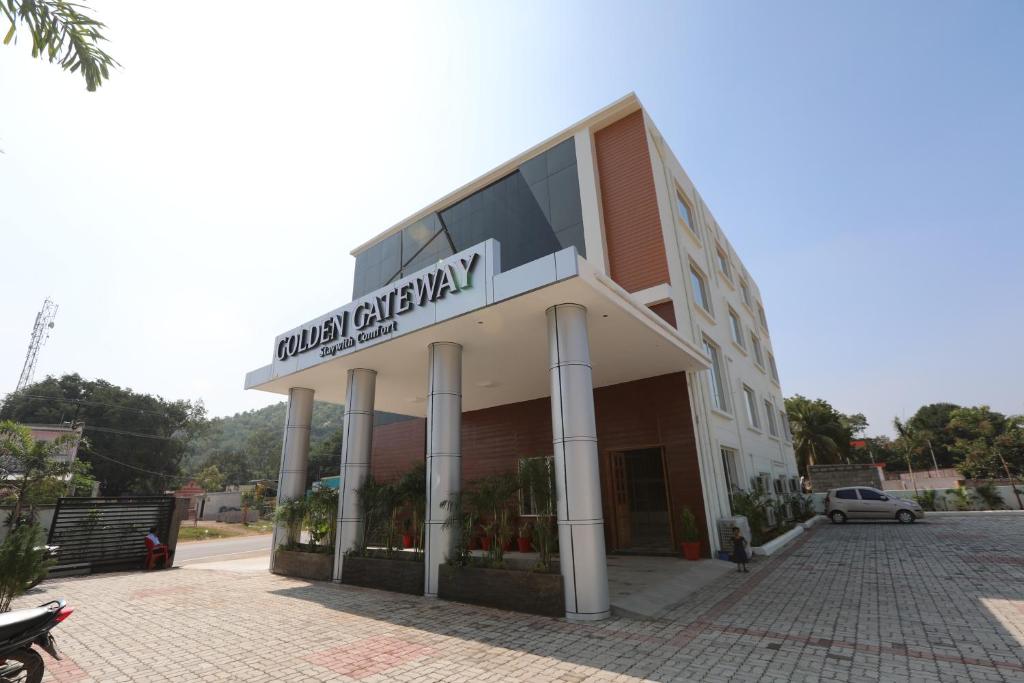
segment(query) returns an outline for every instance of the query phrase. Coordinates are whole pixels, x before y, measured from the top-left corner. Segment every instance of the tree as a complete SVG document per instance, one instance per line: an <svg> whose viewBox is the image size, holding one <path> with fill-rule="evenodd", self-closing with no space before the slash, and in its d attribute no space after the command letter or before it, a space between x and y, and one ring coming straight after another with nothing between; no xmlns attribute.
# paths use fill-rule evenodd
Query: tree
<svg viewBox="0 0 1024 683"><path fill-rule="evenodd" d="M957 467L964 476L975 478L1001 478L1006 476L1005 469L1009 469L1014 476L1020 476L1024 468L1024 416L1007 417L1000 413L993 411L987 406L973 407L959 408L951 412L947 428L955 438L951 450L958 459Z"/></svg>
<svg viewBox="0 0 1024 683"><path fill-rule="evenodd" d="M58 378L51 377L9 395L0 408L0 418L26 423L59 424L68 421L81 421L89 440L79 448L79 458L90 463L104 495L141 494L157 494L181 484L183 480L180 464L188 441L200 432L205 420L205 409L200 401L168 401L158 396L137 393L102 380L85 380L76 373Z"/></svg>
<svg viewBox="0 0 1024 683"><path fill-rule="evenodd" d="M786 411L789 418L793 440L794 450L797 458L799 470L806 474L810 465L840 462L842 455L849 449L850 431L842 422L843 416L827 402L821 399L810 400L799 394L785 400Z"/></svg>
<svg viewBox="0 0 1024 683"><path fill-rule="evenodd" d="M88 470L77 463L67 463L59 458L80 438L75 434L68 434L51 441L35 440L29 427L7 420L0 422L0 475L9 491L14 504L12 517L14 525L20 523L23 506L54 502L59 497L73 491L75 487L74 475L83 476Z"/></svg>
<svg viewBox="0 0 1024 683"><path fill-rule="evenodd" d="M105 79L109 79L109 68L120 65L98 45L107 39L99 32L105 25L79 11L87 8L82 5L62 0L1 0L0 11L11 24L3 40L4 45L17 41L19 28L28 32L32 45L32 57L59 63L62 68L70 72L80 71L85 80L88 92L94 91Z"/></svg>
<svg viewBox="0 0 1024 683"><path fill-rule="evenodd" d="M957 458L951 449L956 439L948 427L952 413L961 407L957 405L950 403L936 403L922 406L906 423L923 439L928 450L928 461L934 454L934 467L946 468L955 466Z"/></svg>
<svg viewBox="0 0 1024 683"><path fill-rule="evenodd" d="M220 491L224 483L225 477L216 465L209 465L199 472L196 476L196 481L199 486L207 491Z"/></svg>

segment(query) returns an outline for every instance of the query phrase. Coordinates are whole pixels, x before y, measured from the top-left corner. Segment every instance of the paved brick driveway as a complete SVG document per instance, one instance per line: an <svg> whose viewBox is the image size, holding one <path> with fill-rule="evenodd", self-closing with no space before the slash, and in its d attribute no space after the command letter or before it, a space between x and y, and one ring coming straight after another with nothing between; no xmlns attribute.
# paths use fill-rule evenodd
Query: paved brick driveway
<svg viewBox="0 0 1024 683"><path fill-rule="evenodd" d="M939 517L916 525L876 524L819 525L776 558L754 564L751 574L726 576L655 622L616 618L590 626L330 584L314 584L272 576L194 569L67 579L45 584L45 596L67 596L78 611L57 632L68 660L52 664L50 680L69 681L416 681L571 681L596 680L819 681L1024 681L1024 516ZM39 593L21 599L23 605L42 601Z"/></svg>

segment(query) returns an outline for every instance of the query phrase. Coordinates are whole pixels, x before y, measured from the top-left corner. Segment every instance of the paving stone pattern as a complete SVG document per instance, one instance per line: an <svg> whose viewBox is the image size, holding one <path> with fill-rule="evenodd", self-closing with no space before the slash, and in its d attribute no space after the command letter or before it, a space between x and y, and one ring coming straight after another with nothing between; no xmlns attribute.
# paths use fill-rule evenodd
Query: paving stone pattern
<svg viewBox="0 0 1024 683"><path fill-rule="evenodd" d="M57 681L404 681L856 681L1024 681L1024 516L940 517L912 525L873 523L817 526L775 557L753 563L751 573L726 575L656 620L618 618L587 625L335 584L312 583L265 574L189 569L96 576L48 582L19 601L20 607L65 595L77 610L56 632L67 659L49 663L48 680Z"/></svg>

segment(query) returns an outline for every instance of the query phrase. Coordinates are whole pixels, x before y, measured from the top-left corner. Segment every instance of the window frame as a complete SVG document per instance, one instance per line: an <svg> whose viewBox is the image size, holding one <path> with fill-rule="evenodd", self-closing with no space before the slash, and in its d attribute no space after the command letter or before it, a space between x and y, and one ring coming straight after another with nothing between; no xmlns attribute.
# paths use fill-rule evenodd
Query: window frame
<svg viewBox="0 0 1024 683"><path fill-rule="evenodd" d="M741 298L745 306L752 312L752 303L753 299L751 294L748 279L741 277L740 280Z"/></svg>
<svg viewBox="0 0 1024 683"><path fill-rule="evenodd" d="M780 421L782 428L782 433L786 442L792 442L792 436L787 413L782 409L778 409Z"/></svg>
<svg viewBox="0 0 1024 683"><path fill-rule="evenodd" d="M731 305L728 305L728 312L730 319L730 333L733 344L746 353L747 349L744 337L744 329L742 321L738 313Z"/></svg>
<svg viewBox="0 0 1024 683"><path fill-rule="evenodd" d="M700 284L700 297L708 306L703 305L698 299L696 289L694 293L694 301L699 309L714 319L714 310L707 278L701 269L691 260L689 264L691 273L690 285L693 289L696 283L695 278Z"/></svg>
<svg viewBox="0 0 1024 683"><path fill-rule="evenodd" d="M769 366L769 373L773 381L778 385L780 381L777 366L773 353L769 351L767 355Z"/></svg>
<svg viewBox="0 0 1024 683"><path fill-rule="evenodd" d="M678 217L686 227L692 236L696 239L699 244L703 244L698 229L695 224L694 211L694 206L680 186L676 183L676 213ZM683 211L680 209L685 209L685 216Z"/></svg>
<svg viewBox="0 0 1024 683"><path fill-rule="evenodd" d="M733 279L731 263L728 253L720 244L716 243L715 248L716 248L717 266L727 282L731 285L733 284Z"/></svg>
<svg viewBox="0 0 1024 683"><path fill-rule="evenodd" d="M764 354L759 337L757 335L754 330L750 330L751 348L755 364L763 371L765 369L764 364Z"/></svg>
<svg viewBox="0 0 1024 683"><path fill-rule="evenodd" d="M757 398L756 393L752 387L744 383L742 386L745 397L745 402L748 420L748 427L756 431L761 432L761 427L759 417L759 410L757 406Z"/></svg>
<svg viewBox="0 0 1024 683"><path fill-rule="evenodd" d="M764 398L763 401L766 413L767 424L770 437L771 436L777 438L779 437L779 433L774 414L775 408L771 401L767 398Z"/></svg>
<svg viewBox="0 0 1024 683"><path fill-rule="evenodd" d="M757 301L757 313L759 321L763 330L767 332L768 328L765 311L762 303Z"/></svg>
<svg viewBox="0 0 1024 683"><path fill-rule="evenodd" d="M709 384L711 388L712 408L716 410L727 414L731 413L726 389L727 385L724 375L724 368L721 361L722 359L721 348L705 334L702 339L706 350L712 359L712 366L708 371ZM718 405L715 405L714 397L717 392L719 398Z"/></svg>

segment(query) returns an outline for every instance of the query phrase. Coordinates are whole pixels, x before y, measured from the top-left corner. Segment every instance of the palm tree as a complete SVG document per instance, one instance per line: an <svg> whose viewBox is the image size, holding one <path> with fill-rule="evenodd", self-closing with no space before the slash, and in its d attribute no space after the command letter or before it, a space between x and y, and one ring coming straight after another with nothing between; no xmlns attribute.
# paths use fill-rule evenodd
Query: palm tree
<svg viewBox="0 0 1024 683"><path fill-rule="evenodd" d="M105 25L78 10L89 8L66 0L6 0L0 3L0 14L11 23L3 39L5 45L17 40L17 32L19 25L28 33L31 40L32 57L45 58L52 63L57 61L62 68L71 72L79 71L85 79L88 91L94 91L109 75L109 68L120 65L98 45L107 39L99 32Z"/></svg>
<svg viewBox="0 0 1024 683"><path fill-rule="evenodd" d="M926 435L916 429L909 423L904 423L896 416L893 421L894 428L897 433L897 447L902 446L911 479L916 494L917 491L916 481L912 465L912 457L921 447L923 442L927 440Z"/></svg>
<svg viewBox="0 0 1024 683"><path fill-rule="evenodd" d="M830 406L821 401L812 401L802 396L797 395L786 400L786 408L790 423L794 448L800 470L807 473L810 465L837 462L845 429Z"/></svg>
<svg viewBox="0 0 1024 683"><path fill-rule="evenodd" d="M6 480L15 497L15 503L12 519L16 524L20 518L23 505L43 483L69 480L68 487L73 485L72 477L78 469L64 462L61 458L79 439L78 434L66 434L52 441L35 440L29 427L8 420L0 423L0 478Z"/></svg>

